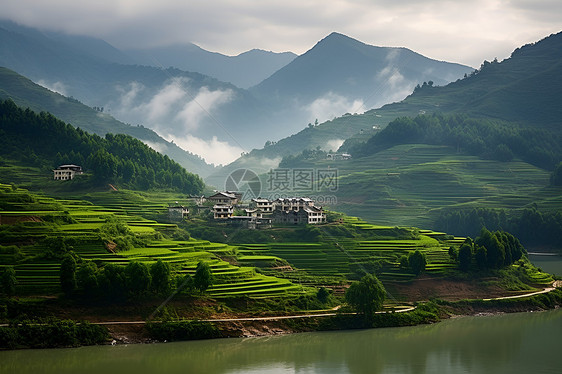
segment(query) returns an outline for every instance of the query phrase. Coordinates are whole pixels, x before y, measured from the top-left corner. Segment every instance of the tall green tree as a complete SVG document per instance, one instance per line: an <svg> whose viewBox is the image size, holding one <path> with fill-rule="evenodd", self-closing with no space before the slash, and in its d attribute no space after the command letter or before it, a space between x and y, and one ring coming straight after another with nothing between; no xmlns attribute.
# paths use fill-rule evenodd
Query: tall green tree
<svg viewBox="0 0 562 374"><path fill-rule="evenodd" d="M125 273L127 280L127 287L130 292L133 296L141 296L145 294L149 291L151 284L151 277L150 272L148 267L145 263L134 261L128 264L125 268Z"/></svg>
<svg viewBox="0 0 562 374"><path fill-rule="evenodd" d="M151 277L152 281L152 288L155 293L159 294L163 294L169 292L170 288L170 277L171 273L169 264L164 262L160 258L158 261L152 264L150 268Z"/></svg>
<svg viewBox="0 0 562 374"><path fill-rule="evenodd" d="M2 287L4 291L5 294L9 296L13 296L16 292L16 288L17 282L16 274L14 268L11 266L7 266L4 270L2 274L1 281Z"/></svg>
<svg viewBox="0 0 562 374"><path fill-rule="evenodd" d="M193 278L193 286L201 292L206 291L213 283L214 279L210 265L206 262L200 261L197 266L195 274Z"/></svg>
<svg viewBox="0 0 562 374"><path fill-rule="evenodd" d="M418 275L422 273L425 269L427 262L425 255L418 250L416 250L408 256L408 262L411 269L414 274Z"/></svg>
<svg viewBox="0 0 562 374"><path fill-rule="evenodd" d="M365 319L369 321L373 318L376 311L381 310L386 296L386 292L381 282L373 274L367 274L359 281L353 282L347 290L345 294L345 300L350 305L360 314L364 315Z"/></svg>
<svg viewBox="0 0 562 374"><path fill-rule="evenodd" d="M77 285L76 273L77 267L76 262L73 256L68 253L63 259L61 263L60 274L60 279L61 287L64 293L68 296L73 294L76 289Z"/></svg>
<svg viewBox="0 0 562 374"><path fill-rule="evenodd" d="M81 265L77 273L77 282L79 287L83 290L86 295L91 295L95 294L98 290L98 280L97 275L98 269L96 264L91 261L87 261Z"/></svg>
<svg viewBox="0 0 562 374"><path fill-rule="evenodd" d="M465 271L465 272L469 270L471 264L473 253L472 254L473 248L472 243L468 243L466 242L460 247L458 257L459 268L461 271Z"/></svg>

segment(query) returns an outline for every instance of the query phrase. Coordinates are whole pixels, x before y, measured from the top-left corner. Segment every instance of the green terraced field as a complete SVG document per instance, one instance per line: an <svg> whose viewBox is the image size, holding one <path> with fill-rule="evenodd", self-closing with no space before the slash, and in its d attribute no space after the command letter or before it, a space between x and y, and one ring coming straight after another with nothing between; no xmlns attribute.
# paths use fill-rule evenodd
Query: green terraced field
<svg viewBox="0 0 562 374"><path fill-rule="evenodd" d="M70 217L75 223L59 223L55 226L37 222L26 222L21 241L53 235L63 238L73 238L73 251L85 260L94 261L100 266L109 263L126 265L131 261L138 261L150 264L160 260L169 263L174 274L194 274L197 264L201 261L209 261L215 280L215 285L209 291L213 297L240 296L265 297L281 297L297 292L302 293L303 289L287 280L256 274L253 266L235 266L219 259L217 255L230 255L235 248L224 244L195 239L179 241L165 239L149 240L145 247L114 253L108 251L99 236L99 231L109 216L115 216L125 224L137 237L152 238L157 231L164 232L177 228L175 224L164 224L142 217L148 215L160 213L167 210L165 201L178 196L164 196L161 202L152 202L138 203L138 199L145 199L139 194L128 192L122 193L93 193L95 199L105 205L94 205L90 202L70 199L58 200L42 196L34 195L33 210L29 210L26 203L14 203L11 210L0 210L0 216L13 218L24 217L35 217L39 220L43 217L56 215ZM60 263L56 261L45 261L40 258L45 248L39 243L22 247L25 260L15 266L18 286L21 292L30 294L55 293L60 292L59 277ZM24 199L29 195L27 191L19 189L14 190L11 185L0 184L0 198L6 200ZM283 261L279 258L268 256L249 257L240 261L241 265L251 265L255 262L274 263Z"/></svg>
<svg viewBox="0 0 562 374"><path fill-rule="evenodd" d="M498 162L456 153L455 149L442 146L408 144L397 146L368 157L339 162L336 166L338 170L338 189L335 193L338 204L330 208L382 224L390 224L404 226L429 227L443 208L470 208L474 207L501 208L520 210L535 202L546 211L560 211L562 207L562 192L560 188L549 187L549 172L517 160L510 162ZM321 167L327 162L321 161L314 166Z"/></svg>

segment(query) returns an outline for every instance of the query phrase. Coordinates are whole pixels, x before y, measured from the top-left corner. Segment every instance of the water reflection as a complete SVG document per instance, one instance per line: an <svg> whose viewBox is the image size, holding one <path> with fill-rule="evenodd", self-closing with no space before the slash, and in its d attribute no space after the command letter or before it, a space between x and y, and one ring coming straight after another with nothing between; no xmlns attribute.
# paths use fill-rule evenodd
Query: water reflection
<svg viewBox="0 0 562 374"><path fill-rule="evenodd" d="M243 339L231 339L146 345L87 347L72 349L0 352L0 373L7 373L136 373L140 374L156 372L197 374L286 373L314 374L411 373L559 373L559 360L555 352L562 342L562 310L540 313L528 313L487 317L465 317L433 325L402 328L298 334L285 336Z"/></svg>

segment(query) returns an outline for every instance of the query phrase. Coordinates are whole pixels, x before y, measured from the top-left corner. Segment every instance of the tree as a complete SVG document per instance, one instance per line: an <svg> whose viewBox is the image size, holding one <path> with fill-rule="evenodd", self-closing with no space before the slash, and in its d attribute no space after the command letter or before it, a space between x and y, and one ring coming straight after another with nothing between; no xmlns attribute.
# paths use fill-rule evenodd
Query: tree
<svg viewBox="0 0 562 374"><path fill-rule="evenodd" d="M468 244L470 243L465 242L463 244L459 250L458 254L458 258L459 268L462 271L468 271L472 261L472 243Z"/></svg>
<svg viewBox="0 0 562 374"><path fill-rule="evenodd" d="M551 175L550 181L552 185L557 186L562 186L562 162L559 162L556 166L552 174Z"/></svg>
<svg viewBox="0 0 562 374"><path fill-rule="evenodd" d="M418 275L422 273L425 269L427 263L425 255L423 254L418 250L415 251L409 255L408 260L409 265L412 271L415 275Z"/></svg>
<svg viewBox="0 0 562 374"><path fill-rule="evenodd" d="M401 270L402 269L407 269L409 268L409 264L408 257L406 255L402 255L404 256L401 256L399 262Z"/></svg>
<svg viewBox="0 0 562 374"><path fill-rule="evenodd" d="M211 286L213 282L213 277L210 265L206 262L200 261L197 266L195 274L193 278L193 286L201 292L203 292L207 290L209 286Z"/></svg>
<svg viewBox="0 0 562 374"><path fill-rule="evenodd" d="M146 293L150 289L151 281L151 277L150 272L146 264L137 261L133 261L128 264L125 268L125 273L127 281L127 287L131 294L135 296L140 296Z"/></svg>
<svg viewBox="0 0 562 374"><path fill-rule="evenodd" d="M97 274L98 270L97 265L93 262L89 261L82 264L77 273L77 278L78 284L84 291L85 295L92 295L97 291L98 287L98 283Z"/></svg>
<svg viewBox="0 0 562 374"><path fill-rule="evenodd" d="M175 277L177 291L180 293L190 293L193 289L194 285L193 284L193 276L192 278L190 274L184 274L186 275L182 277L180 276Z"/></svg>
<svg viewBox="0 0 562 374"><path fill-rule="evenodd" d="M63 259L61 263L60 274L60 279L61 287L64 293L68 296L72 294L75 290L77 286L76 274L76 270L77 266L73 256L68 253Z"/></svg>
<svg viewBox="0 0 562 374"><path fill-rule="evenodd" d="M358 282L353 282L345 293L345 301L352 306L358 313L363 314L366 320L371 320L373 317L375 312L381 309L386 295L386 292L381 282L372 274L367 274Z"/></svg>
<svg viewBox="0 0 562 374"><path fill-rule="evenodd" d="M323 304L326 304L331 294L330 290L324 287L321 287L317 292L316 298Z"/></svg>
<svg viewBox="0 0 562 374"><path fill-rule="evenodd" d="M160 258L158 261L150 266L150 270L152 281L152 288L155 293L163 294L168 292L170 289L170 267L168 263L164 263Z"/></svg>
<svg viewBox="0 0 562 374"><path fill-rule="evenodd" d="M109 263L104 266L103 271L99 274L98 281L100 288L104 291L104 295L115 301L122 300L126 297L127 281L125 273L125 267L118 265Z"/></svg>
<svg viewBox="0 0 562 374"><path fill-rule="evenodd" d="M474 255L478 268L481 270L485 269L488 265L487 252L486 247L476 244L475 246Z"/></svg>
<svg viewBox="0 0 562 374"><path fill-rule="evenodd" d="M16 275L14 268L11 266L5 268L4 272L2 273L1 282L4 293L9 296L13 296L15 294L17 282Z"/></svg>

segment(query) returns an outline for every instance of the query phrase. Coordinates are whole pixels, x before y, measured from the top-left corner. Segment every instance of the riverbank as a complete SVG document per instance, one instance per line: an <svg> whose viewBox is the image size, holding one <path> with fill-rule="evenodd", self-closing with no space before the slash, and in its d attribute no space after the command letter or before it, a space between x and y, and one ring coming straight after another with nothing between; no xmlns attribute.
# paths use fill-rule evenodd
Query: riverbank
<svg viewBox="0 0 562 374"><path fill-rule="evenodd" d="M556 309L562 306L562 289L549 288L548 292L540 293L533 292L527 295L520 295L516 298L509 296L503 298L485 299L470 299L455 301L448 301L437 299L424 303L420 303L413 309L402 312L391 312L379 313L370 321L366 321L361 317L351 313L331 313L295 316L240 318L214 320L193 321L192 324L202 323L211 325L213 331L210 336L202 335L191 338L195 339L221 337L236 338L282 335L305 332L388 327L400 327L431 323L435 323L448 318L458 318L464 316L479 316L523 312L535 312ZM106 325L116 344L148 343L179 340L186 328L185 324L171 321L163 322L169 335L162 335L162 330L157 337L146 329L145 323L139 321L137 324L117 324Z"/></svg>
<svg viewBox="0 0 562 374"><path fill-rule="evenodd" d="M3 349L60 347L96 344L142 344L183 340L191 340L217 338L237 338L282 335L304 332L409 326L439 322L444 319L466 316L477 316L519 312L533 312L559 308L562 304L562 289L550 287L542 291L536 291L520 295L481 299L446 300L437 298L429 301L417 303L412 308L399 310L387 310L367 319L348 310L328 311L305 314L293 314L261 316L239 315L228 313L221 318L205 318L204 313L197 318L177 320L167 319L148 322L144 320L100 320L99 316L84 324L88 326L97 326L98 340L79 340L83 334L77 333L79 324L74 321L63 321L54 319L50 321L40 320L30 320L23 322L24 327L18 330L17 323L0 326L0 345ZM45 344L36 338L47 333L50 337ZM199 305L210 308L209 300ZM55 335L60 335L64 338L52 340ZM562 282L558 281L555 286L560 287ZM64 334L59 326L65 326Z"/></svg>

